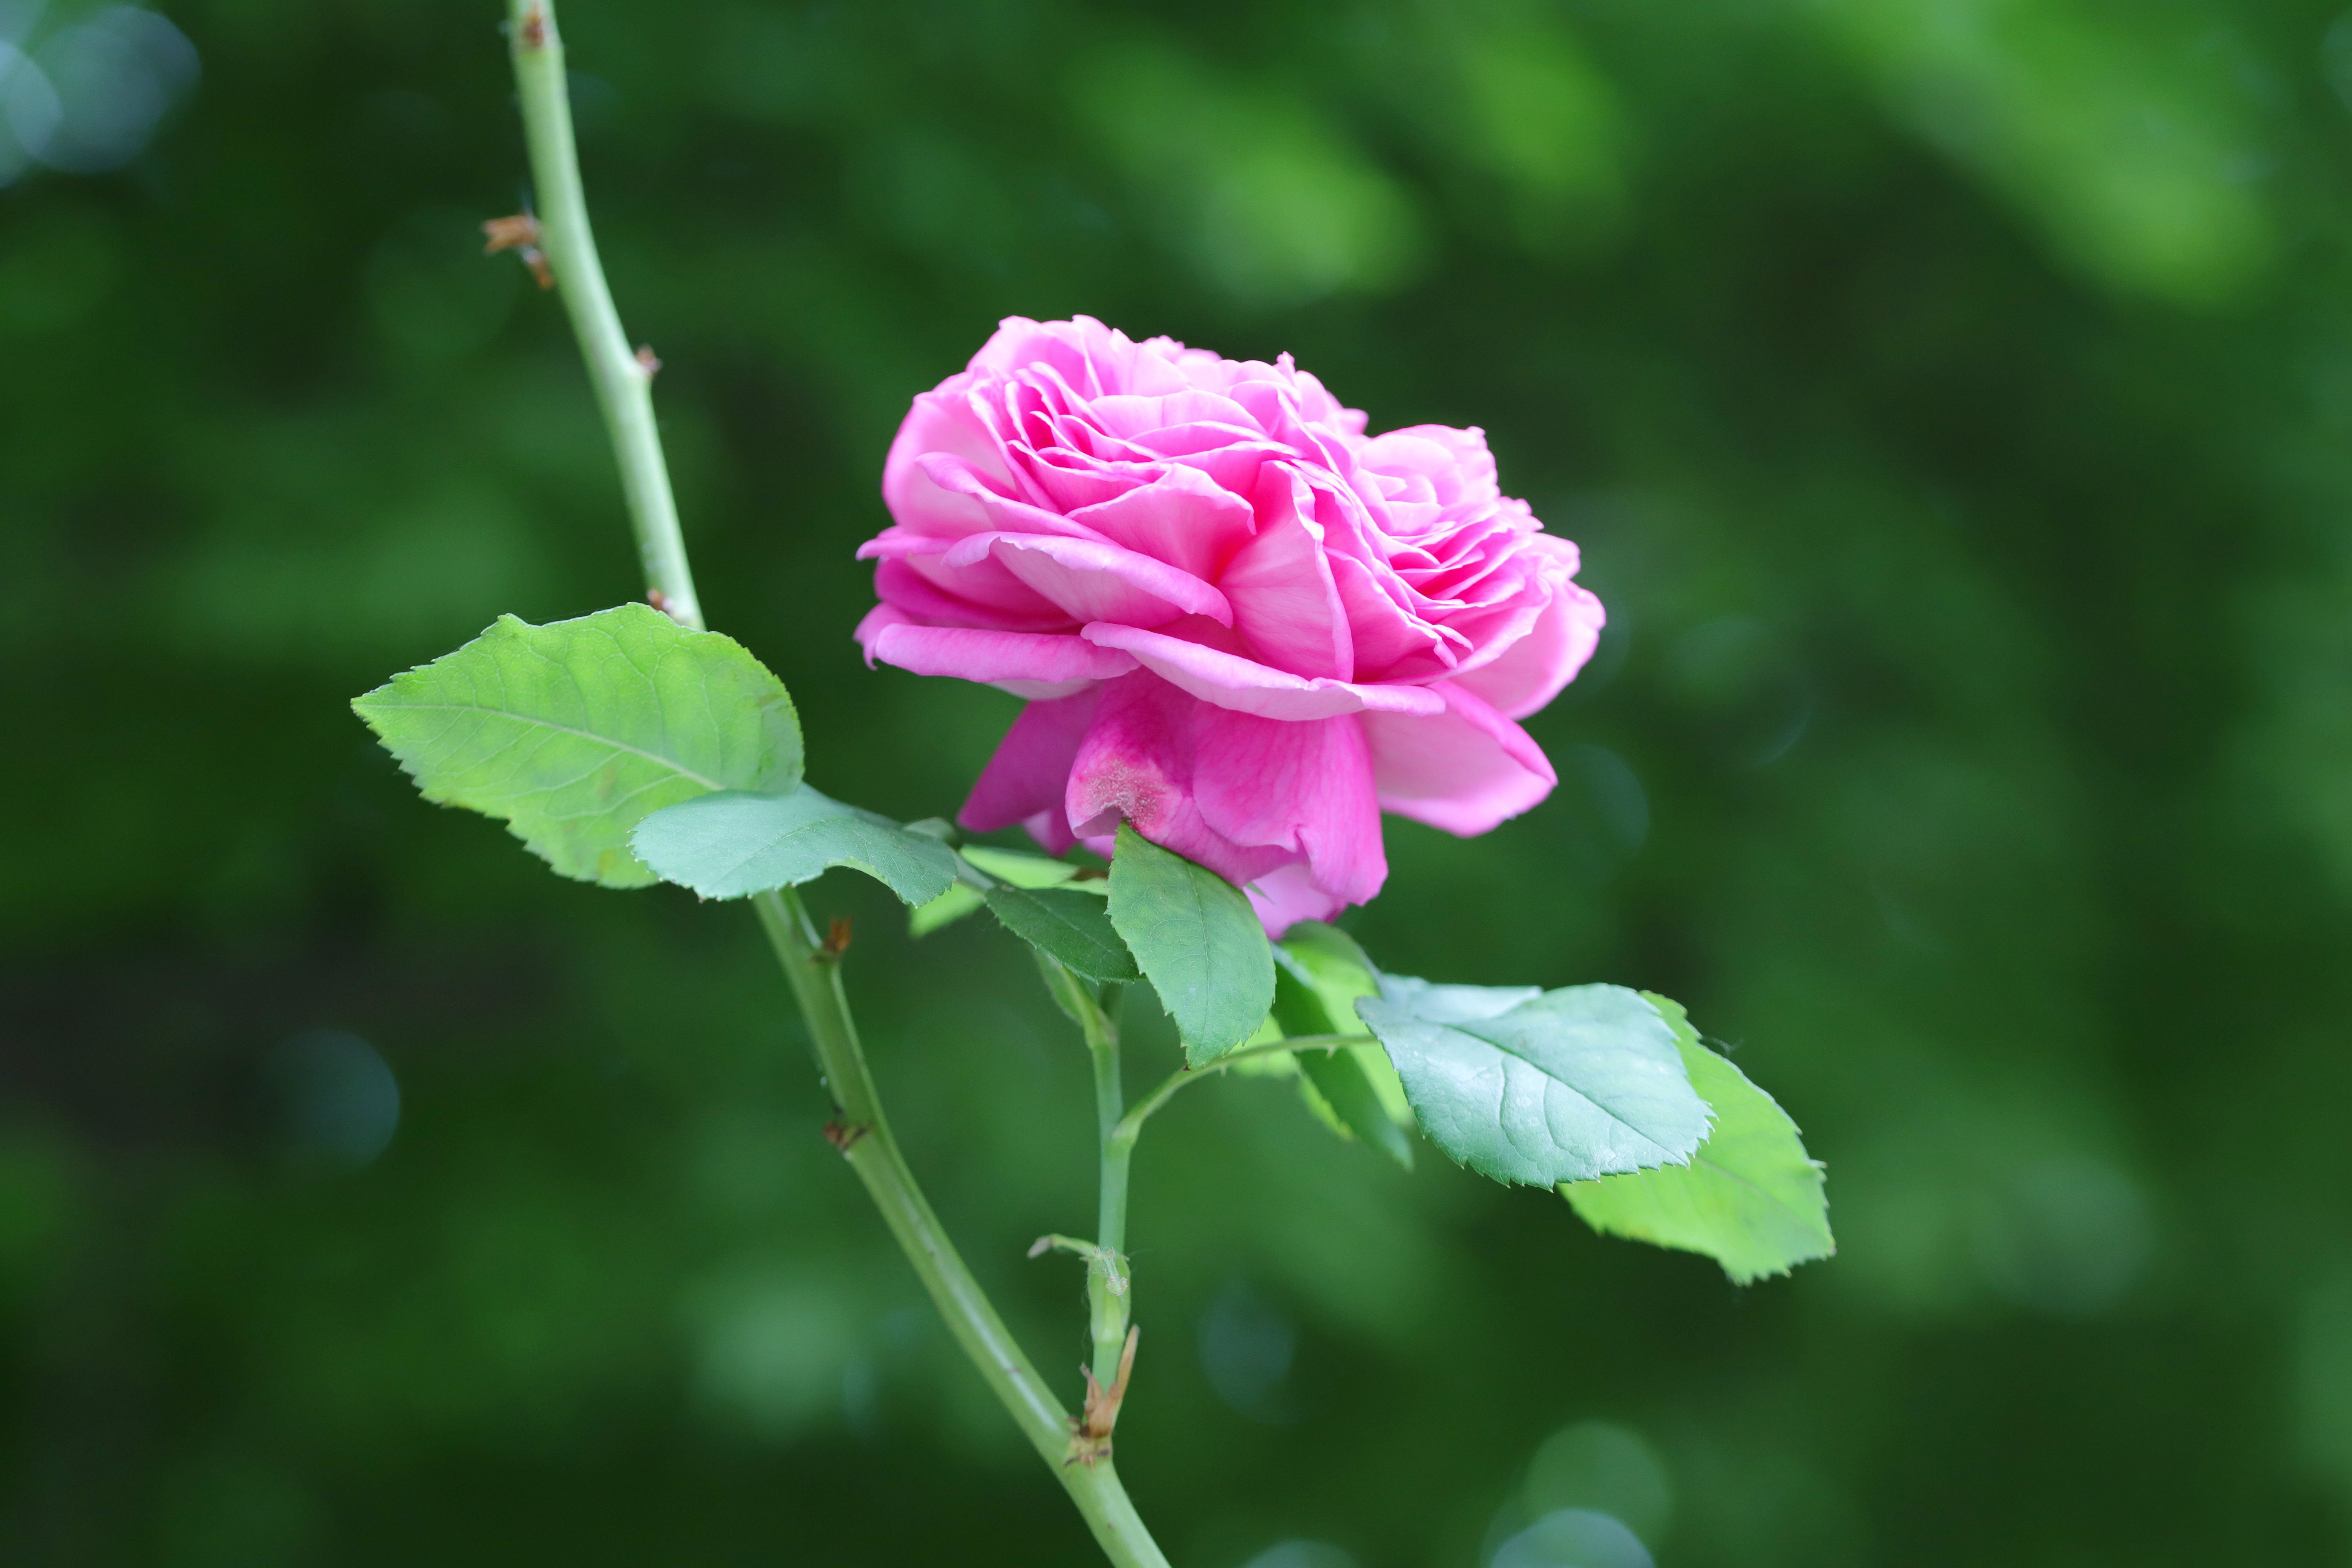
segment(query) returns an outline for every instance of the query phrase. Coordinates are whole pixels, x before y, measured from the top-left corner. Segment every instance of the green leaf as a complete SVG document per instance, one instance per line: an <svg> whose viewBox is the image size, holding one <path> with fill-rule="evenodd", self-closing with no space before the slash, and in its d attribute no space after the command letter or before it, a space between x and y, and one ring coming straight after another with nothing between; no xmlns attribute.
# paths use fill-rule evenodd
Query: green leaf
<svg viewBox="0 0 2352 1568"><path fill-rule="evenodd" d="M632 840L636 854L663 879L688 888L706 898L735 898L812 880L831 867L845 866L875 877L909 905L924 905L945 892L956 879L955 853L931 837L908 831L882 816L845 805L804 785L788 794L727 792L705 795L651 815L639 824Z"/></svg>
<svg viewBox="0 0 2352 1568"><path fill-rule="evenodd" d="M1393 1119L1366 1068L1365 1056L1380 1058L1377 1047L1340 1047L1330 1050L1307 1049L1297 1053L1302 1072L1347 1131L1386 1154L1408 1171L1413 1168L1412 1146L1405 1128Z"/></svg>
<svg viewBox="0 0 2352 1568"><path fill-rule="evenodd" d="M1352 1005L1357 997L1378 994L1377 979L1368 959L1349 937L1320 922L1302 922L1293 926L1273 951L1277 968L1273 1016L1286 1037L1367 1034ZM1411 1112L1394 1068L1378 1044L1297 1053L1308 1107L1343 1137L1359 1138L1412 1169Z"/></svg>
<svg viewBox="0 0 2352 1568"><path fill-rule="evenodd" d="M1131 983L1141 977L1134 958L1112 923L1101 900L1065 889L1027 889L1001 884L987 890L986 904L1009 930L1076 973L1093 981Z"/></svg>
<svg viewBox="0 0 2352 1568"><path fill-rule="evenodd" d="M506 615L473 642L355 700L352 706L431 801L467 808L507 822L511 832L562 875L613 887L646 887L656 879L629 850L629 831L653 811L719 789L791 790L802 777L802 740L793 704L782 683L739 644L719 634L691 630L646 605L626 605L576 619L537 626Z"/></svg>
<svg viewBox="0 0 2352 1568"><path fill-rule="evenodd" d="M1678 1004L1651 996L1670 1025L1694 1087L1716 1113L1715 1126L1686 1167L1669 1167L1562 1184L1560 1190L1580 1215L1597 1230L1716 1258L1735 1283L1746 1284L1834 1253L1821 1164L1808 1157L1794 1123L1769 1095L1750 1082L1734 1064L1702 1045Z"/></svg>
<svg viewBox="0 0 2352 1568"><path fill-rule="evenodd" d="M1018 888L1031 889L1067 886L1071 890L1085 892L1097 897L1108 896L1108 881L1099 872L1084 876L1087 868L1066 861L973 845L961 851L966 859L988 876Z"/></svg>
<svg viewBox="0 0 2352 1568"><path fill-rule="evenodd" d="M1274 963L1262 923L1244 895L1223 879L1141 837L1122 822L1109 877L1109 917L1176 1025L1190 1066L1199 1067L1223 1055L1253 1036L1267 1016L1274 994Z"/></svg>
<svg viewBox="0 0 2352 1568"><path fill-rule="evenodd" d="M1433 984L1408 977L1381 976L1381 996L1360 1000L1357 1011L1389 1051L1423 1131L1452 1158L1499 1182L1548 1185L1685 1162L1707 1134L1708 1109L1689 1083L1673 1029L1655 1005L1635 991L1598 984L1552 991Z"/></svg>
<svg viewBox="0 0 2352 1568"><path fill-rule="evenodd" d="M984 906L984 898L980 890L964 882L956 882L939 897L909 910L909 934L919 939L970 915Z"/></svg>

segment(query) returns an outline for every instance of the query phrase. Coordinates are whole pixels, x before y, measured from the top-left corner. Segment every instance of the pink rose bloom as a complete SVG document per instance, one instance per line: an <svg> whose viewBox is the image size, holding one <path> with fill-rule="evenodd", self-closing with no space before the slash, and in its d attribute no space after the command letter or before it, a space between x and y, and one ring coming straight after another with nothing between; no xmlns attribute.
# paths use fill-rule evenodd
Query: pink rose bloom
<svg viewBox="0 0 2352 1568"><path fill-rule="evenodd" d="M1557 775L1517 720L1542 708L1588 659L1604 619L1599 601L1575 583L1576 545L1544 531L1525 503L1502 496L1482 432L1424 425L1367 437L1365 421L1289 361L1234 363L1160 337L1139 343L1083 316L1049 324L1009 318L963 372L917 397L888 453L881 488L894 523L858 552L877 561L879 604L856 631L869 661L997 685L1028 700L958 816L974 832L1022 824L1054 854L1081 840L1108 853L1117 822L1243 886L1271 932L1372 899L1387 875L1379 814L1385 809L1465 837L1482 833L1544 799Z"/></svg>

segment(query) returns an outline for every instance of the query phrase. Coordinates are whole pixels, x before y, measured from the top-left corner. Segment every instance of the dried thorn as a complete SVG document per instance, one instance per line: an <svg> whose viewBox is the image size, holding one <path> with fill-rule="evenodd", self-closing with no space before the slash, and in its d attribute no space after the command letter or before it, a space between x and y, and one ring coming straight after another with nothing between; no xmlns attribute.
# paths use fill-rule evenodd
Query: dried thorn
<svg viewBox="0 0 2352 1568"><path fill-rule="evenodd" d="M840 1152L845 1155L853 1145L870 1130L866 1123L844 1123L837 1118L828 1119L823 1130L825 1140Z"/></svg>
<svg viewBox="0 0 2352 1568"><path fill-rule="evenodd" d="M648 588L646 597L649 605L656 610L665 614L668 614L667 597L658 587Z"/></svg>
<svg viewBox="0 0 2352 1568"><path fill-rule="evenodd" d="M535 216L527 212L487 220L479 226L486 237L484 255L490 255L510 248L527 248L535 246L541 237L541 227Z"/></svg>
<svg viewBox="0 0 2352 1568"><path fill-rule="evenodd" d="M1101 1387L1090 1367L1082 1367L1087 1390L1081 1415L1072 1418L1072 1436L1066 1465L1076 1463L1089 1467L1112 1454L1113 1434L1129 1384L1139 1338L1139 1325L1131 1326L1125 1342L1114 1381L1108 1392Z"/></svg>
<svg viewBox="0 0 2352 1568"><path fill-rule="evenodd" d="M535 49L544 47L547 40L547 20L543 6L533 3L526 11L521 23L520 41L523 47Z"/></svg>
<svg viewBox="0 0 2352 1568"><path fill-rule="evenodd" d="M835 916L830 919L827 933L819 951L826 960L837 963L845 953L852 942L853 925L849 917Z"/></svg>
<svg viewBox="0 0 2352 1568"><path fill-rule="evenodd" d="M635 362L646 377L649 380L662 368L662 362L654 353L649 345L641 344L635 351Z"/></svg>
<svg viewBox="0 0 2352 1568"><path fill-rule="evenodd" d="M551 290L555 286L555 278L544 254L534 247L527 247L520 251L520 258L530 270L541 291Z"/></svg>

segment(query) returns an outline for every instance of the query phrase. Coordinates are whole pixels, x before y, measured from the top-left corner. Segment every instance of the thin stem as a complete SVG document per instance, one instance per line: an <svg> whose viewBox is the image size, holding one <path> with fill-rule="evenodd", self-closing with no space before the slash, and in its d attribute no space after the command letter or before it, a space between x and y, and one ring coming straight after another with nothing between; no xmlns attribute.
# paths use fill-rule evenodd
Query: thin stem
<svg viewBox="0 0 2352 1568"><path fill-rule="evenodd" d="M537 198L538 247L547 259L583 353L611 439L648 585L660 595L660 606L687 626L701 628L704 622L683 541L651 399L652 363L640 359L625 336L602 270L583 192L569 104L562 47L551 0L509 0L509 40Z"/></svg>
<svg viewBox="0 0 2352 1568"><path fill-rule="evenodd" d="M1089 1305L1094 1343L1093 1371L1097 1383L1108 1389L1116 1378L1131 1312L1131 1288L1124 1257L1131 1142L1120 1143L1115 1136L1124 1112L1119 1038L1106 1007L1078 986L1084 1003L1079 1018L1094 1068L1100 1159L1097 1244L1104 1257L1105 1268L1089 1270Z"/></svg>
<svg viewBox="0 0 2352 1568"><path fill-rule="evenodd" d="M1106 1457L1074 1463L1072 1424L956 1252L914 1178L889 1130L841 988L839 955L820 942L795 892L786 889L760 895L753 901L806 1020L823 1075L842 1112L828 1131L859 1177L963 1350L1065 1487L1114 1568L1168 1568ZM674 617L698 629L703 625L650 405L651 367L630 351L610 298L587 218L572 128L562 47L550 0L509 0L511 47L541 211L540 244L562 291L598 394L618 463L649 586Z"/></svg>
<svg viewBox="0 0 2352 1568"><path fill-rule="evenodd" d="M1112 1146L1118 1147L1124 1179L1124 1166L1147 1119L1188 1084L1202 1081L1240 1062L1313 1049L1332 1049L1344 1046L1366 1043L1368 1037L1333 1034L1298 1037L1240 1048L1199 1068L1181 1068L1160 1084L1120 1120L1106 1140L1106 1163Z"/></svg>

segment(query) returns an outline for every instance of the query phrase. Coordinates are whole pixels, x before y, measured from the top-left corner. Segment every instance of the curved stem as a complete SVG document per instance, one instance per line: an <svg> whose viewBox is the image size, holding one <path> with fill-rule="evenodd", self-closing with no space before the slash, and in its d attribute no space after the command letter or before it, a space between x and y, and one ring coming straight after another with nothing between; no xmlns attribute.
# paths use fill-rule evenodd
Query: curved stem
<svg viewBox="0 0 2352 1568"><path fill-rule="evenodd" d="M1072 1426L1068 1418L961 1258L909 1171L888 1126L842 991L839 960L819 940L795 892L786 889L757 895L752 900L807 1021L822 1073L841 1113L827 1131L860 1178L963 1350L1071 1496L1109 1560L1121 1568L1167 1568L1166 1561L1144 1527L1107 1458L1091 1464L1070 1463Z"/></svg>
<svg viewBox="0 0 2352 1568"><path fill-rule="evenodd" d="M1332 1034L1299 1037L1239 1048L1197 1068L1181 1068L1165 1079L1119 1120L1107 1141L1106 1161L1111 1145L1118 1146L1123 1182L1126 1162L1147 1120L1180 1090L1190 1084L1204 1080L1242 1061L1314 1049L1330 1049L1366 1042L1365 1036Z"/></svg>
<svg viewBox="0 0 2352 1568"><path fill-rule="evenodd" d="M1106 1456L1087 1463L1072 1462L1073 1425L950 1244L892 1137L842 992L838 954L819 941L795 892L785 889L753 900L807 1023L822 1071L842 1113L828 1131L859 1177L960 1344L1072 1499L1115 1568L1168 1568ZM571 121L562 47L550 0L509 0L511 51L541 207L539 242L559 286L590 370L616 457L648 584L664 609L690 627L703 626L650 401L651 365L631 352L610 298L586 215Z"/></svg>
<svg viewBox="0 0 2352 1568"><path fill-rule="evenodd" d="M587 213L574 142L562 45L551 0L509 0L509 40L537 199L538 247L545 256L581 345L619 466L623 487L648 585L660 596L659 606L692 628L705 625L687 556L651 400L654 365L631 348L606 286Z"/></svg>

